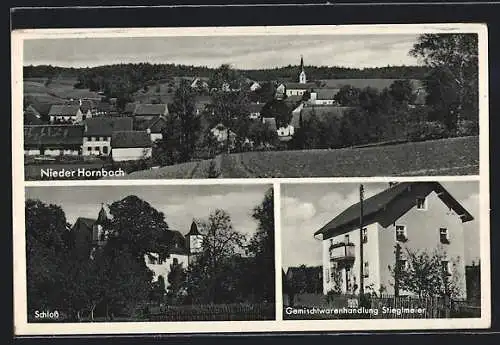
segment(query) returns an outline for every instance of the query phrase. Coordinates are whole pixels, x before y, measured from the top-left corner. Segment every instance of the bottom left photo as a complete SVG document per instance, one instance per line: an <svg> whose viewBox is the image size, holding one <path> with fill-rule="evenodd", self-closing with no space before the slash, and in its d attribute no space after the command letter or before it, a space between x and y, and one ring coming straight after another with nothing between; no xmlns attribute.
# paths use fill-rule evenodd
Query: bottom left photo
<svg viewBox="0 0 500 345"><path fill-rule="evenodd" d="M29 323L42 322L197 321L275 320L274 199L272 184L213 185L39 186L25 188L25 216L27 319Z"/></svg>

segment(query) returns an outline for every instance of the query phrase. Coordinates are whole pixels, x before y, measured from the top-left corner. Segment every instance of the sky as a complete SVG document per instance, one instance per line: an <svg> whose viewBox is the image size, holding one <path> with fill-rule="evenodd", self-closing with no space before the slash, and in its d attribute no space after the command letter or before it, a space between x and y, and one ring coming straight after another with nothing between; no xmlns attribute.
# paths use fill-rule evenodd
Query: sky
<svg viewBox="0 0 500 345"><path fill-rule="evenodd" d="M282 225L281 229L282 237L282 265L285 270L289 267L304 264L308 266L317 266L322 265L321 258L321 241L314 238L312 234L354 203L359 202L359 184L351 183L336 184L293 184L281 185L281 215ZM479 184L475 182L441 182L451 195L461 203L473 216L474 220L464 223L464 230L466 247L465 258L466 264L470 264L473 260L477 263L480 256L479 247ZM364 183L365 199L387 188L388 183Z"/></svg>
<svg viewBox="0 0 500 345"><path fill-rule="evenodd" d="M153 63L170 63L214 67L227 63L238 69L250 69L271 68L290 65L298 65L302 54L306 65L350 67L354 68L373 67L384 67L388 65L417 65L418 61L407 54L417 40L417 35L401 34L379 34L377 35L292 35L238 36L188 36L154 37L74 38L48 39L33 39L24 41L24 65L49 65L67 67L90 67L107 64L148 62Z"/></svg>
<svg viewBox="0 0 500 345"><path fill-rule="evenodd" d="M257 229L258 224L251 216L253 208L262 202L266 191L273 186L269 185L232 185L190 186L155 186L61 186L27 187L25 193L26 198L38 199L47 204L55 204L61 206L69 223L73 224L78 217L97 218L102 203L107 204L120 200L130 195L135 195L149 203L154 208L164 213L166 221L170 229L180 231L183 235L188 232L193 219L208 219L210 213L218 208L223 209L228 212L232 220L234 230L249 235L253 234Z"/></svg>

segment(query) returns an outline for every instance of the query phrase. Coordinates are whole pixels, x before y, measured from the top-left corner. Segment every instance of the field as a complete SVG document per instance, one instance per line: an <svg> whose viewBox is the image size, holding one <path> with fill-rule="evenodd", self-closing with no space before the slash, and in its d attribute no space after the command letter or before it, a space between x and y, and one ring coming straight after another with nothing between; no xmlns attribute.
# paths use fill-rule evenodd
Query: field
<svg viewBox="0 0 500 345"><path fill-rule="evenodd" d="M349 148L333 150L315 150L252 152L236 154L222 155L213 160L215 168L219 173L217 177L222 178L269 178L274 177L289 178L304 177L381 176L458 175L473 175L479 173L479 138L475 136L427 141L375 147L357 148ZM121 178L130 179L147 179L168 178L175 179L204 178L208 177L210 161L200 161L187 163L144 171L135 172Z"/></svg>
<svg viewBox="0 0 500 345"><path fill-rule="evenodd" d="M54 78L47 86L45 85L46 79L42 78L26 78L23 83L23 90L24 96L30 96L34 98L39 102L44 102L61 103L61 99L67 99L71 98L75 99L82 98L101 98L98 94L87 89L75 89L73 85L78 81L72 78Z"/></svg>

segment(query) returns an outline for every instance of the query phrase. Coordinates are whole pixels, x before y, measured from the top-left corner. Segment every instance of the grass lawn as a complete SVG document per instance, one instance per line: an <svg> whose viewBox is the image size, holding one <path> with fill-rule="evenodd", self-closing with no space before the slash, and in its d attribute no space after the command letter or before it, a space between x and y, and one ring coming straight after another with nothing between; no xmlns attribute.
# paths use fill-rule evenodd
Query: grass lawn
<svg viewBox="0 0 500 345"><path fill-rule="evenodd" d="M284 178L313 177L376 176L465 175L474 175L479 173L479 138L476 136L409 143L386 146L359 148L350 148L331 150L313 150L252 152L233 154L223 154L216 159L217 166L221 173L219 178L263 178L280 177ZM210 160L197 162L192 162L132 173L122 178L129 179L147 179L170 178L175 179L206 178Z"/></svg>

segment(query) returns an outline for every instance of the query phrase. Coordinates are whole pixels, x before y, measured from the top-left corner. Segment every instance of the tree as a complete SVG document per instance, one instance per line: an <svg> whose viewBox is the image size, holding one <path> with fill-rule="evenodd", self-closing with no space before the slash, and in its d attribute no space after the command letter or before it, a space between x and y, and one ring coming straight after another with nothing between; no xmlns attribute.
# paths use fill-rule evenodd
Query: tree
<svg viewBox="0 0 500 345"><path fill-rule="evenodd" d="M289 124L292 117L292 109L287 104L287 103L281 100L276 100L274 99L269 102L265 104L261 111L261 118L275 118L277 127L285 127Z"/></svg>
<svg viewBox="0 0 500 345"><path fill-rule="evenodd" d="M186 292L184 288L187 277L186 271L182 265L182 263L174 262L170 265L170 271L167 278L169 283L168 291L167 295L171 304L182 304L185 293Z"/></svg>
<svg viewBox="0 0 500 345"><path fill-rule="evenodd" d="M276 130L272 129L268 124L261 121L252 121L249 127L248 134L248 138L253 141L254 145L267 145L265 144L274 145L278 138Z"/></svg>
<svg viewBox="0 0 500 345"><path fill-rule="evenodd" d="M274 257L275 233L274 210L274 193L272 187L266 193L261 203L253 209L252 217L258 222L257 232L253 235L247 248L249 255L253 258L251 275L254 288L254 292L257 298L261 301L271 302L275 300L275 272Z"/></svg>
<svg viewBox="0 0 500 345"><path fill-rule="evenodd" d="M244 235L236 232L233 228L230 216L226 211L218 209L210 214L208 221L202 222L201 227L205 229L205 234L202 246L202 251L194 264L189 266L187 283L189 298L192 303L222 303L234 300L234 295L229 294L227 287L229 281L234 279L233 261L240 256L243 251Z"/></svg>
<svg viewBox="0 0 500 345"><path fill-rule="evenodd" d="M350 85L346 85L342 87L341 88L338 93L334 96L334 100L342 106L358 106L359 104L359 95L361 91L361 90Z"/></svg>
<svg viewBox="0 0 500 345"><path fill-rule="evenodd" d="M406 263L405 267L401 267L401 260L397 260L393 267L388 266L399 289L418 295L420 298L438 296L455 298L461 295L462 289L458 283L459 276L455 267L459 264L460 258L455 258L451 263L453 267L450 274L447 267L443 266L448 259L441 249L437 249L430 253L425 250L412 250L407 248L405 257Z"/></svg>
<svg viewBox="0 0 500 345"><path fill-rule="evenodd" d="M173 103L171 107L171 110L175 117L174 121L178 121L179 136L178 149L180 153L180 159L182 162L189 161L192 157L195 150L195 146L199 132L201 127L200 116L196 114L194 102L195 94L189 83L185 80L182 80L180 85L175 92Z"/></svg>
<svg viewBox="0 0 500 345"><path fill-rule="evenodd" d="M476 34L459 33L461 34L424 34L419 36L418 40L410 51L410 55L420 59L427 66L433 70L432 77L436 84L426 84L428 94L436 93L447 98L451 97L445 93L451 92L455 96L456 102L451 102L440 108L444 117L449 119L445 121L449 129L456 129L458 124L468 112L472 120L477 120L478 112L478 38ZM428 104L432 105L434 101L438 100L440 96L435 96L428 99ZM447 90L440 90L440 84Z"/></svg>
<svg viewBox="0 0 500 345"><path fill-rule="evenodd" d="M395 102L402 104L408 105L414 101L415 97L413 90L413 86L410 80L405 79L403 80L397 80L392 83L389 88L390 95Z"/></svg>

